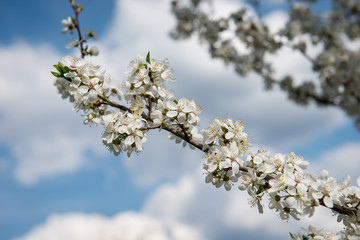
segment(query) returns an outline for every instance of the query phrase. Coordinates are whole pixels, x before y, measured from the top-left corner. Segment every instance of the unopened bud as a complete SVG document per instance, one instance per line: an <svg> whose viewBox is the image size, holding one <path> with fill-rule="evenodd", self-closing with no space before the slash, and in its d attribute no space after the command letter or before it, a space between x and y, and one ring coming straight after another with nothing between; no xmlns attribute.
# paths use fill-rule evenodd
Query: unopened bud
<svg viewBox="0 0 360 240"><path fill-rule="evenodd" d="M91 47L89 52L90 54L90 55L94 56L98 56L99 55L99 51L97 47Z"/></svg>

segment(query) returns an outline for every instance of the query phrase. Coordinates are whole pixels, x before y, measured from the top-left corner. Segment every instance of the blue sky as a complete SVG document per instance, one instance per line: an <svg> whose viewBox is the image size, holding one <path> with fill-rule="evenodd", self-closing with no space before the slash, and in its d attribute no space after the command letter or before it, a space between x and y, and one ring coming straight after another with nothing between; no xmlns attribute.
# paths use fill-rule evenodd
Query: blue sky
<svg viewBox="0 0 360 240"><path fill-rule="evenodd" d="M60 230L68 233L68 239L84 239L71 234L78 229L80 236L94 235L93 231L99 229L115 236L122 229L129 229L133 226L139 226L138 233L168 234L164 239L226 239L238 239L240 233L246 239L288 239L288 231L307 226L308 221L302 225L291 222L285 225L268 209L263 216L248 206L246 194L236 190L229 193L205 184L201 168L202 154L168 142L166 133L150 133L143 153L129 158L111 156L101 144L101 127L89 127L82 124L82 118L72 110L71 104L61 99L53 86L52 67L62 56L79 53L63 48L70 40L70 36L61 34L61 20L73 14L68 1L35 1L0 1L0 82L0 213L0 239L40 239L47 234L60 235ZM178 97L187 97L198 102L203 109L201 121L203 128L212 118L229 117L242 119L246 124L254 145L270 149L272 153L293 151L311 162L310 171L319 173L322 168L328 169L331 175L342 178L350 174L355 180L360 164L360 135L349 118L337 109L296 106L286 100L286 96L280 92L264 92L260 78L254 75L242 79L218 61L210 59L205 47L201 46L196 39L176 42L167 36L175 21L169 13L170 1L162 0L85 1L78 2L86 6L81 16L82 27L93 28L99 33L98 42L91 42L100 49L100 57L89 59L102 65L115 80L122 82L129 61L150 50L153 57L161 59L168 58L178 81L170 86ZM276 65L281 71L289 71L301 77L313 76L305 60L292 52L284 50L277 58ZM264 11L264 19L272 26L281 25L286 17L274 0ZM325 210L319 210L319 215L309 222L336 227L335 221ZM242 5L241 1L224 0L217 7L222 14Z"/></svg>

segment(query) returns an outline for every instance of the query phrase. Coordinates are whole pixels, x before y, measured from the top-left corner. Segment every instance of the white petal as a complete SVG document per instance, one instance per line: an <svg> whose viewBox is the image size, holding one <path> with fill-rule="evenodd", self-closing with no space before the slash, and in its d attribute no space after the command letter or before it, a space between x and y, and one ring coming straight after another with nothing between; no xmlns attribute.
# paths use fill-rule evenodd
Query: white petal
<svg viewBox="0 0 360 240"><path fill-rule="evenodd" d="M84 94L88 92L88 87L83 85L84 86L80 86L78 89L79 93Z"/></svg>
<svg viewBox="0 0 360 240"><path fill-rule="evenodd" d="M323 200L324 200L324 204L329 208L332 208L333 206L333 202L330 197L326 196L325 196Z"/></svg>
<svg viewBox="0 0 360 240"><path fill-rule="evenodd" d="M140 137L135 137L135 143L137 152L138 151L142 151L142 141Z"/></svg>
<svg viewBox="0 0 360 240"><path fill-rule="evenodd" d="M262 163L262 158L258 156L256 156L253 158L253 162L256 164L258 164Z"/></svg>
<svg viewBox="0 0 360 240"><path fill-rule="evenodd" d="M176 117L178 113L177 111L168 111L166 114L166 116L171 117Z"/></svg>
<svg viewBox="0 0 360 240"><path fill-rule="evenodd" d="M128 146L131 146L135 141L135 140L134 136L129 136L125 139L124 143Z"/></svg>
<svg viewBox="0 0 360 240"><path fill-rule="evenodd" d="M230 139L235 136L234 135L232 132L228 132L229 133L226 133L225 137L226 139Z"/></svg>
<svg viewBox="0 0 360 240"><path fill-rule="evenodd" d="M225 168L229 168L231 165L231 164L230 160L225 160L227 161L223 161L219 164L219 168L221 169Z"/></svg>
<svg viewBox="0 0 360 240"><path fill-rule="evenodd" d="M192 112L196 110L194 107L188 105L184 107L183 111L187 113L188 113Z"/></svg>
<svg viewBox="0 0 360 240"><path fill-rule="evenodd" d="M294 206L296 202L296 201L294 197L288 197L285 201L284 203L286 203L286 206L290 207L294 207Z"/></svg>
<svg viewBox="0 0 360 240"><path fill-rule="evenodd" d="M215 171L217 169L218 165L216 164L210 164L212 165L208 165L208 171L211 172Z"/></svg>
<svg viewBox="0 0 360 240"><path fill-rule="evenodd" d="M320 192L316 192L312 193L312 196L317 199L319 199L323 197L323 194Z"/></svg>
<svg viewBox="0 0 360 240"><path fill-rule="evenodd" d="M239 164L235 162L233 162L232 165L232 169L235 174L236 174L240 171L239 166Z"/></svg>
<svg viewBox="0 0 360 240"><path fill-rule="evenodd" d="M208 174L205 179L205 182L208 183L212 182L213 176L212 174Z"/></svg>
<svg viewBox="0 0 360 240"><path fill-rule="evenodd" d="M239 190L243 191L247 189L245 188L247 188L245 184L241 184L238 186Z"/></svg>
<svg viewBox="0 0 360 240"><path fill-rule="evenodd" d="M224 184L224 186L226 190L226 191L230 191L231 189L231 184L227 182Z"/></svg>
<svg viewBox="0 0 360 240"><path fill-rule="evenodd" d="M328 174L329 175L327 170L322 170L320 174L320 179L326 180L328 178Z"/></svg>
<svg viewBox="0 0 360 240"><path fill-rule="evenodd" d="M185 113L180 113L177 118L177 119L180 124L184 124L186 121L186 117Z"/></svg>
<svg viewBox="0 0 360 240"><path fill-rule="evenodd" d="M175 104L173 101L167 101L166 104L167 107L172 110L176 110L177 108L176 102Z"/></svg>

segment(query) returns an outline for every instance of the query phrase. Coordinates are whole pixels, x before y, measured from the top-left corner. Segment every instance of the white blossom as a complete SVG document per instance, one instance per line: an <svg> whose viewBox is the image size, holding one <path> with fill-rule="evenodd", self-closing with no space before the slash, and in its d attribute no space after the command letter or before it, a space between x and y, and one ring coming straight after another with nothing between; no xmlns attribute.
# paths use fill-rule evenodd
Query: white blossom
<svg viewBox="0 0 360 240"><path fill-rule="evenodd" d="M62 33L67 33L69 30L72 35L76 26L75 25L74 19L73 18L69 16L67 19L63 19L61 23L65 26L64 27L62 30Z"/></svg>

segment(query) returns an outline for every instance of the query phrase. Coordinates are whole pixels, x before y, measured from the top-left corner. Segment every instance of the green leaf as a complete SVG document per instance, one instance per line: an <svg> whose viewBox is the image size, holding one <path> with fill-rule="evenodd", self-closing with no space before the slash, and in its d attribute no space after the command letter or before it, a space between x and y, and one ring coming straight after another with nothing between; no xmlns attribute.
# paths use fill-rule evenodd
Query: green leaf
<svg viewBox="0 0 360 240"><path fill-rule="evenodd" d="M66 66L62 66L61 64L58 65L59 69L59 72L63 74L66 73L67 73L71 70Z"/></svg>
<svg viewBox="0 0 360 240"><path fill-rule="evenodd" d="M259 189L257 190L256 194L259 194L263 192L263 185L259 185Z"/></svg>
<svg viewBox="0 0 360 240"><path fill-rule="evenodd" d="M65 72L63 73L66 73L70 72L70 68L66 66L64 68Z"/></svg>
<svg viewBox="0 0 360 240"><path fill-rule="evenodd" d="M150 50L147 54L146 58L146 62L150 63Z"/></svg>
<svg viewBox="0 0 360 240"><path fill-rule="evenodd" d="M61 70L59 66L59 62L57 65L53 65L60 73L61 71Z"/></svg>
<svg viewBox="0 0 360 240"><path fill-rule="evenodd" d="M82 5L77 4L76 7L78 11L82 11L84 8L84 6Z"/></svg>
<svg viewBox="0 0 360 240"><path fill-rule="evenodd" d="M75 24L75 18L72 16L70 16L73 24L74 22Z"/></svg>
<svg viewBox="0 0 360 240"><path fill-rule="evenodd" d="M56 77L60 77L63 75L61 74L60 73L51 71L52 75Z"/></svg>

